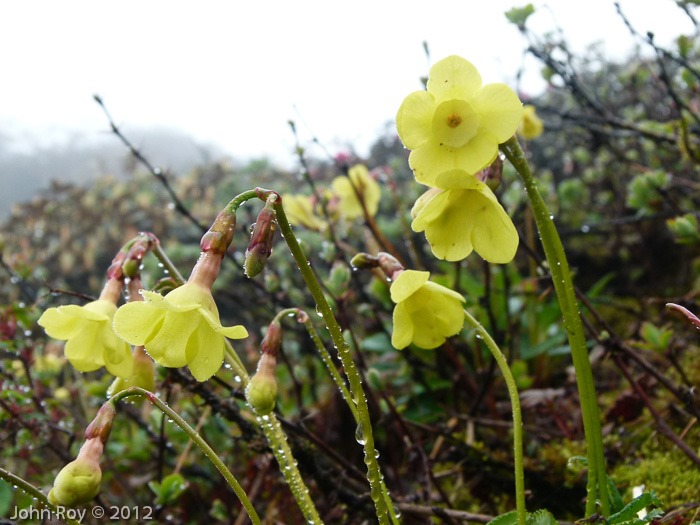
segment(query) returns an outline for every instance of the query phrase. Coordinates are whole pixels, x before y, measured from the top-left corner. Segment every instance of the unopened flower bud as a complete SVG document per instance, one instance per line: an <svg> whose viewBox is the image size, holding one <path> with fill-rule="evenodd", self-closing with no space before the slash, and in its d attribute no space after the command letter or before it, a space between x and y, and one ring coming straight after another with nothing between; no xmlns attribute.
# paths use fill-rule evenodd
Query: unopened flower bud
<svg viewBox="0 0 700 525"><path fill-rule="evenodd" d="M388 278L394 281L398 276L405 269L397 259L391 255L385 252L380 252L377 257L380 267Z"/></svg>
<svg viewBox="0 0 700 525"><path fill-rule="evenodd" d="M350 263L353 268L358 269L371 269L375 268L379 266L379 262L377 258L369 254L361 252L357 254L351 259Z"/></svg>
<svg viewBox="0 0 700 525"><path fill-rule="evenodd" d="M86 429L85 438L87 440L91 440L96 438L100 438L102 443L105 444L109 436L116 413L116 409L113 403L109 402L102 405L94 419Z"/></svg>
<svg viewBox="0 0 700 525"><path fill-rule="evenodd" d="M202 252L212 252L223 256L231 243L235 232L236 218L235 214L224 208L217 216L214 222L210 228L201 239L200 245Z"/></svg>
<svg viewBox="0 0 700 525"><path fill-rule="evenodd" d="M269 326L261 345L261 350L262 354L267 354L276 357L281 345L282 339L282 329L281 324L277 321L273 321Z"/></svg>
<svg viewBox="0 0 700 525"><path fill-rule="evenodd" d="M256 222L254 226L250 241L246 254L244 267L246 275L251 278L259 274L264 268L266 262L272 251L272 243L277 224L275 220L276 217L272 202L268 202L259 214Z"/></svg>
<svg viewBox="0 0 700 525"><path fill-rule="evenodd" d="M275 355L267 353L263 353L259 362L256 374L251 379L245 391L247 401L257 414L263 416L268 414L273 411L276 403L277 387L275 376L276 359Z"/></svg>
<svg viewBox="0 0 700 525"><path fill-rule="evenodd" d="M52 488L48 496L48 500L52 505L71 507L85 504L94 498L99 491L102 474L99 464L104 445L101 439L97 437L86 441L81 448L77 458L62 469L56 477Z"/></svg>
<svg viewBox="0 0 700 525"><path fill-rule="evenodd" d="M152 291L156 292L162 295L164 295L171 291L175 289L179 286L176 280L172 277L166 277L157 281L153 287L152 286Z"/></svg>
<svg viewBox="0 0 700 525"><path fill-rule="evenodd" d="M500 185L502 179L503 165L503 161L498 155L493 163L477 175L477 178L487 185L494 192Z"/></svg>

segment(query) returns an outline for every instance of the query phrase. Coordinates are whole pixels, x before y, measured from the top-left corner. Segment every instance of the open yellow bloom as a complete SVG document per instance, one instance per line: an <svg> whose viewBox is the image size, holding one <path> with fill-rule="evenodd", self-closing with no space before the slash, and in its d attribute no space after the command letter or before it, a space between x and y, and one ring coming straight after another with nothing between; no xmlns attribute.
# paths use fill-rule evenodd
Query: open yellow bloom
<svg viewBox="0 0 700 525"><path fill-rule="evenodd" d="M392 301L396 303L393 315L393 324L392 345L398 349L403 349L412 342L421 348L430 349L440 346L448 337L456 334L461 330L464 320L464 313L462 303L466 301L461 295L445 287L428 281L430 273L411 270L405 270L393 282L390 289Z"/></svg>
<svg viewBox="0 0 700 525"><path fill-rule="evenodd" d="M121 281L109 280L99 299L83 306L71 305L50 308L43 313L38 322L53 339L66 340L65 355L74 368L82 372L90 372L105 366L111 374L121 377L127 377L131 374L133 363L131 348L115 334L112 325L112 319L117 309L116 302L121 289Z"/></svg>
<svg viewBox="0 0 700 525"><path fill-rule="evenodd" d="M418 182L432 186L438 174L451 169L460 168L473 175L495 160L499 144L505 142L515 133L522 116L522 105L516 94L507 85L498 83L482 86L482 80L476 68L467 60L454 55L437 62L431 69L426 91L416 91L406 98L399 109L396 119L398 133L405 146L413 151L408 160Z"/></svg>
<svg viewBox="0 0 700 525"><path fill-rule="evenodd" d="M523 108L523 114L522 121L517 131L518 134L524 138L530 140L537 138L544 132L544 126L542 121L537 114L535 106L529 105L525 105Z"/></svg>
<svg viewBox="0 0 700 525"><path fill-rule="evenodd" d="M224 358L224 337L235 339L246 338L248 334L244 326L223 327L220 323L219 313L209 288L194 281L190 281L164 296L145 290L141 292L145 302L133 302L123 305L114 316L114 328L118 335L131 344L138 346L142 345L153 359L162 366L175 368L187 365L195 378L199 381L205 381L217 372L221 366Z"/></svg>
<svg viewBox="0 0 700 525"><path fill-rule="evenodd" d="M512 260L515 255L519 242L517 230L492 191L488 186L462 170L455 169L440 174L436 179L436 185L444 191L429 190L425 195L426 199L419 198L412 212L414 218L412 229L417 232L424 231L435 257L455 262L464 259L474 250L487 261L497 263L506 263Z"/></svg>
<svg viewBox="0 0 700 525"><path fill-rule="evenodd" d="M314 200L311 196L287 194L282 197L282 201L287 218L292 225L302 225L310 229L318 231L322 231L326 226L325 222L314 213Z"/></svg>
<svg viewBox="0 0 700 525"><path fill-rule="evenodd" d="M364 217L362 206L357 196L358 192L362 197L367 211L370 216L376 215L381 195L379 184L370 175L366 166L358 164L349 169L348 176L340 176L335 178L332 183L333 190L340 200L339 205L339 210L344 219L351 220Z"/></svg>

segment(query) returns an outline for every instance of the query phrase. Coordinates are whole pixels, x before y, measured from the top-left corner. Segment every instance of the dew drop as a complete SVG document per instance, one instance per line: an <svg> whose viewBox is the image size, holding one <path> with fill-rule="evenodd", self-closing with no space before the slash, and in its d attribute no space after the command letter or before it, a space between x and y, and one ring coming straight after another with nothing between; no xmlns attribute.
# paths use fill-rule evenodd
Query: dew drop
<svg viewBox="0 0 700 525"><path fill-rule="evenodd" d="M361 445L365 445L366 441L363 434L362 423L358 424L358 425L356 429L355 436L356 441Z"/></svg>

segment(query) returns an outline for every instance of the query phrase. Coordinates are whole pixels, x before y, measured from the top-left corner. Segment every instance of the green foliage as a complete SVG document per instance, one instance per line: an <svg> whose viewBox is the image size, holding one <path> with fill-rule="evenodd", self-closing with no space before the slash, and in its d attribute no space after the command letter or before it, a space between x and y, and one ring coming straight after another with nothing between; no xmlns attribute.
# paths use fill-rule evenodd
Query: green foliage
<svg viewBox="0 0 700 525"><path fill-rule="evenodd" d="M527 18L535 12L535 10L532 4L529 4L521 8L513 8L506 12L505 15L508 21L513 24L518 26L521 31L525 29L525 25Z"/></svg>
<svg viewBox="0 0 700 525"><path fill-rule="evenodd" d="M626 203L631 208L641 212L651 214L658 210L662 202L662 197L659 192L667 187L670 180L668 173L661 171L655 171L639 175L632 179L628 188Z"/></svg>
<svg viewBox="0 0 700 525"><path fill-rule="evenodd" d="M156 496L156 504L166 506L173 505L186 489L188 485L182 475L178 474L171 474L163 479L161 483L154 481L149 482L148 485L151 490Z"/></svg>

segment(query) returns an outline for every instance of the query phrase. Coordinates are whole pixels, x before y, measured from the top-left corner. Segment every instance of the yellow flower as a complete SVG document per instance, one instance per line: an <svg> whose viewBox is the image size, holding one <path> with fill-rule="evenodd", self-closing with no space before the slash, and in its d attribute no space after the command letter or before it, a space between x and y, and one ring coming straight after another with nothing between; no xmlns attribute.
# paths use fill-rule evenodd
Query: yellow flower
<svg viewBox="0 0 700 525"><path fill-rule="evenodd" d="M536 108L531 105L525 105L523 108L523 114L522 121L517 131L518 134L524 138L530 140L537 138L543 133L544 127L543 122L536 113Z"/></svg>
<svg viewBox="0 0 700 525"><path fill-rule="evenodd" d="M324 221L314 214L314 199L310 196L286 194L282 197L282 201L287 218L292 225L302 225L310 229L318 231L322 231L326 226Z"/></svg>
<svg viewBox="0 0 700 525"><path fill-rule="evenodd" d="M392 301L396 303L393 315L393 324L392 345L398 349L403 349L412 342L419 347L429 349L438 347L450 336L457 334L463 328L464 314L462 303L466 301L461 295L445 287L428 281L430 273L411 270L405 270L393 282L390 289Z"/></svg>
<svg viewBox="0 0 700 525"><path fill-rule="evenodd" d="M438 62L431 69L426 91L416 91L406 98L399 109L396 120L398 133L405 146L412 150L408 161L418 182L432 186L438 174L459 167L470 174L474 174L495 160L499 144L505 142L515 133L522 116L522 105L516 94L506 84L490 84L483 86L481 78L475 67L465 59L452 55Z"/></svg>
<svg viewBox="0 0 700 525"><path fill-rule="evenodd" d="M440 174L436 179L436 185L444 191L429 190L425 195L426 199L419 198L412 212L414 218L412 229L417 232L424 231L435 257L451 261L457 261L465 258L474 250L486 260L495 263L506 263L512 260L515 255L519 241L517 232L511 220L489 187L462 170L455 169Z"/></svg>
<svg viewBox="0 0 700 525"><path fill-rule="evenodd" d="M131 374L133 363L131 348L115 334L112 325L112 319L117 309L117 305L107 299L99 299L83 306L69 305L49 309L44 312L38 322L49 336L55 339L66 340L65 355L74 368L82 372L95 371L104 365L111 374L121 377L127 377Z"/></svg>
<svg viewBox="0 0 700 525"><path fill-rule="evenodd" d="M131 344L144 347L153 359L162 366L175 368L187 365L195 378L199 381L205 381L219 370L224 358L224 336L234 339L246 338L248 334L243 326L224 327L220 324L219 313L209 288L196 281L191 280L164 296L145 290L141 291L145 302L131 302L122 306L114 317L114 328L118 335Z"/></svg>
<svg viewBox="0 0 700 525"><path fill-rule="evenodd" d="M335 178L332 183L333 190L340 199L339 207L341 215L347 220L351 220L364 217L362 206L357 196L358 192L362 197L367 211L370 216L374 216L377 212L381 194L379 184L370 176L367 168L363 165L356 165L348 170L348 176L340 176Z"/></svg>

